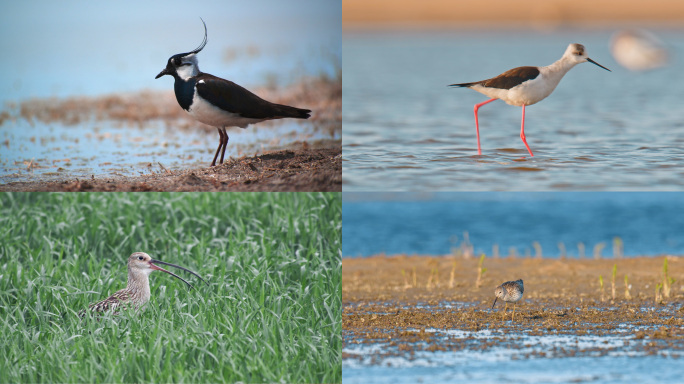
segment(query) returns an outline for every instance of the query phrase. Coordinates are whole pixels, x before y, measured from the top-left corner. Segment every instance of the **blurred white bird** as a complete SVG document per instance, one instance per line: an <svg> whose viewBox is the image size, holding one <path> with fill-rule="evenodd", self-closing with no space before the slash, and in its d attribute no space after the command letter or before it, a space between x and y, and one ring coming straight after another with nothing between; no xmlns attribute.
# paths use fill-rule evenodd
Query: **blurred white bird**
<svg viewBox="0 0 684 384"><path fill-rule="evenodd" d="M614 58L619 64L632 71L641 71L650 70L661 67L667 64L668 58L668 53L662 41L652 33L644 30L622 30L615 33L611 39L611 51Z"/></svg>

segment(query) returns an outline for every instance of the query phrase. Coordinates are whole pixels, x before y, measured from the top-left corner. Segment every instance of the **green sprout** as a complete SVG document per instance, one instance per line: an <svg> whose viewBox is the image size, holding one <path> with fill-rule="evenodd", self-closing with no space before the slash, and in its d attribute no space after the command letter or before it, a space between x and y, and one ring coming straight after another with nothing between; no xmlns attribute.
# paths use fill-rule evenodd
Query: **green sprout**
<svg viewBox="0 0 684 384"><path fill-rule="evenodd" d="M482 278L487 269L483 267L484 260L485 258L485 254L483 253L480 258L478 265L477 272L477 276L476 287L480 287L481 286Z"/></svg>
<svg viewBox="0 0 684 384"><path fill-rule="evenodd" d="M611 281L612 295L612 300L615 300L616 294L616 285L615 283L617 270L617 266L618 265L614 264Z"/></svg>

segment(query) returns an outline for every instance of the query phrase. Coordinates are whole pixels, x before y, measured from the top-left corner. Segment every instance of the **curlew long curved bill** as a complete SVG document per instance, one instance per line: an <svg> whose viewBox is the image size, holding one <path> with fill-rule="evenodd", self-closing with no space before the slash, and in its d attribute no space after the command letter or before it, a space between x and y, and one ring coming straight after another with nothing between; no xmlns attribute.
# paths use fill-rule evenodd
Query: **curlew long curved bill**
<svg viewBox="0 0 684 384"><path fill-rule="evenodd" d="M170 266L181 269L190 273L194 275L204 282L205 284L209 285L201 276L194 272L190 270L180 266L173 264L152 259L154 260L149 260L150 266L152 269L161 271L169 274L181 280L186 283L189 287L194 288L192 285L177 275L167 270L154 264L161 264Z"/></svg>

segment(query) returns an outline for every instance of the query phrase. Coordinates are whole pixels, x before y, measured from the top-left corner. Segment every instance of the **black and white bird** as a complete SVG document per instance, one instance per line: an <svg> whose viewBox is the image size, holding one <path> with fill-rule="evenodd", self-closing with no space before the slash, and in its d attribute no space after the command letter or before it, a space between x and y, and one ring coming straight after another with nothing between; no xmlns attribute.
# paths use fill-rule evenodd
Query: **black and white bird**
<svg viewBox="0 0 684 384"><path fill-rule="evenodd" d="M554 90L566 73L576 65L585 62L589 62L609 71L609 69L599 64L588 57L584 46L580 44L570 44L561 58L552 64L544 67L531 66L519 67L509 70L493 78L474 82L454 84L448 85L452 87L464 87L469 88L488 96L489 100L479 103L474 106L478 151L478 155L481 155L478 115L478 109L482 106L495 100L500 99L510 105L522 106L521 138L530 155L534 156L526 141L524 129L525 125L525 107L536 103L548 97Z"/></svg>
<svg viewBox="0 0 684 384"><path fill-rule="evenodd" d="M212 162L211 166L215 165L219 152L221 152L220 163L223 163L225 152L229 138L225 127L235 127L246 128L249 124L253 124L268 120L284 118L295 118L306 119L310 117L310 110L273 103L265 100L235 83L200 71L198 64L197 54L204 48L207 42L207 30L206 25L202 19L205 31L204 40L197 48L189 52L173 55L168 60L166 68L157 75L155 80L167 74L175 79L174 88L176 98L181 107L191 115L194 119L217 128L220 136L220 142Z"/></svg>

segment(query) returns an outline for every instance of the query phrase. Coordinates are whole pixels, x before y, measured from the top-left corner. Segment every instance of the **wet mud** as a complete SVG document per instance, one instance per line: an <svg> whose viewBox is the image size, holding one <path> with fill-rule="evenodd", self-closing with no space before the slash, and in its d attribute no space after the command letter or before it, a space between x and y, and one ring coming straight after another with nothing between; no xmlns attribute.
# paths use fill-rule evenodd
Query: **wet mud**
<svg viewBox="0 0 684 384"><path fill-rule="evenodd" d="M229 160L219 166L181 170L168 170L161 164L148 164L149 173L133 177L93 177L89 179L68 178L58 181L16 182L0 185L0 191L125 191L129 192L150 191L341 191L341 148L328 148L314 149L308 148L268 152L262 155L250 156Z"/></svg>

